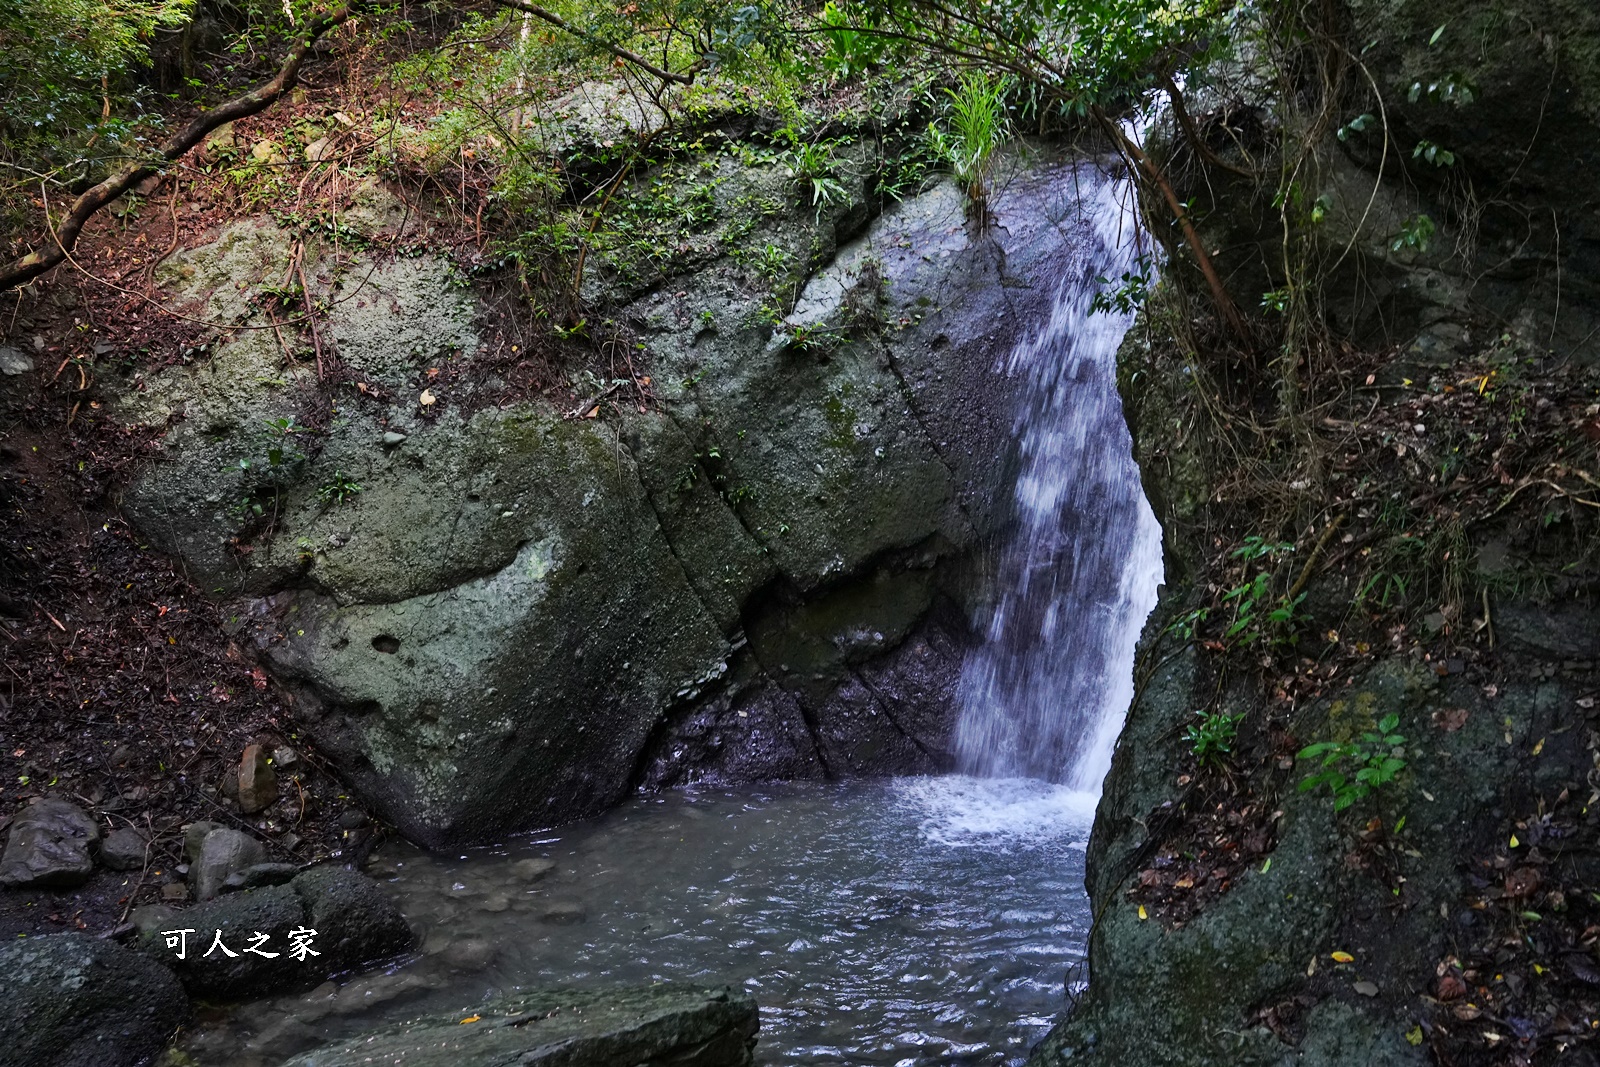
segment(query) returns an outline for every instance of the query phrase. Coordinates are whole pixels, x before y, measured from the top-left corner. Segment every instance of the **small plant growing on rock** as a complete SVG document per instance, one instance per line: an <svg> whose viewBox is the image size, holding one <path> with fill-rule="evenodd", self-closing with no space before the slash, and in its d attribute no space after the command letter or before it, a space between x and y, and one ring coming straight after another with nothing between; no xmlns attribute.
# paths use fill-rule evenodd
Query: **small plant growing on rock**
<svg viewBox="0 0 1600 1067"><path fill-rule="evenodd" d="M848 201L849 193L845 184L838 176L834 153L836 141L801 142L796 134L791 134L795 141L794 146L783 158L789 177L810 191L811 205L819 218L827 206Z"/></svg>
<svg viewBox="0 0 1600 1067"><path fill-rule="evenodd" d="M318 488L318 497L325 505L334 506L341 505L356 495L363 491L363 487L341 471L336 469L332 478Z"/></svg>
<svg viewBox="0 0 1600 1067"><path fill-rule="evenodd" d="M307 431L291 416L264 420L264 430L250 455L239 459L231 469L238 471L241 482L239 499L234 511L239 517L249 519L266 518L269 510L275 515L278 496L297 476L308 457L294 445L296 437Z"/></svg>
<svg viewBox="0 0 1600 1067"><path fill-rule="evenodd" d="M1377 722L1375 731L1365 731L1357 742L1319 742L1304 747L1297 755L1297 759L1320 760L1319 770L1302 781L1299 787L1302 792L1313 791L1326 784L1333 795L1335 811L1342 811L1392 781L1408 765L1403 756L1405 737L1394 732L1398 725L1398 715L1390 713Z"/></svg>
<svg viewBox="0 0 1600 1067"><path fill-rule="evenodd" d="M1239 722L1244 718L1244 714L1229 715L1223 712L1197 709L1195 715L1198 721L1191 723L1185 733L1185 740L1190 743L1193 752L1201 766L1218 766L1231 755L1233 743L1236 737Z"/></svg>
<svg viewBox="0 0 1600 1067"><path fill-rule="evenodd" d="M1154 278L1153 267L1142 258L1136 269L1122 273L1119 284L1104 276L1097 276L1096 281L1102 287L1093 298L1089 309L1090 313L1129 315L1137 311L1149 297L1149 290Z"/></svg>

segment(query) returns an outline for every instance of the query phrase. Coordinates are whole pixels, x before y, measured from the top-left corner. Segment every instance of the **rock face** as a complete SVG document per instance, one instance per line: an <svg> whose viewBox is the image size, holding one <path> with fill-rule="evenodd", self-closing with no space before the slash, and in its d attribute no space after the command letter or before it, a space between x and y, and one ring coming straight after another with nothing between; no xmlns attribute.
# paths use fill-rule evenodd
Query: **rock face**
<svg viewBox="0 0 1600 1067"><path fill-rule="evenodd" d="M534 1067L611 1067L622 1064L681 1064L685 1067L749 1067L759 1020L754 999L731 989L703 990L665 985L639 991L542 993L499 1000L475 1011L476 1019L455 1017L420 1019L291 1059L284 1067L348 1067L376 1063L407 1067Z"/></svg>
<svg viewBox="0 0 1600 1067"><path fill-rule="evenodd" d="M31 938L0 947L0 1065L7 1067L139 1067L158 1054L189 1013L188 1000L176 979L162 966L115 943L70 933Z"/></svg>
<svg viewBox="0 0 1600 1067"><path fill-rule="evenodd" d="M355 872L331 865L309 869L284 884L241 890L184 910L165 908L141 909L133 916L140 930L140 949L146 956L172 969L192 996L215 1001L237 1000L316 987L330 976L402 954L413 946L414 934L378 884ZM292 949L302 939L311 949L300 958ZM267 934L266 941L256 941L254 934ZM296 937L296 931L311 931L305 938Z"/></svg>
<svg viewBox="0 0 1600 1067"><path fill-rule="evenodd" d="M0 859L0 885L16 887L56 887L79 885L93 873L93 850L101 837L94 819L76 805L61 799L47 798L20 811L14 818L6 848Z"/></svg>
<svg viewBox="0 0 1600 1067"><path fill-rule="evenodd" d="M419 843L438 845L591 814L637 786L939 770L948 763L954 679L967 643L976 550L1009 518L1005 474L1011 399L1000 361L1029 322L1042 321L1071 244L1072 180L1065 165L1031 163L993 204L1000 222L975 235L955 186L942 183L871 220L864 192L819 214L799 199L780 166L718 158L649 178L713 191L721 223L668 265L603 260L590 271L588 297L634 329L649 351L649 397L620 402L578 375L569 400L501 403L482 370L473 299L429 256L373 267L381 301L333 300L339 321L321 334L369 392L342 400L332 430L313 434L288 421L324 408L307 365L286 361L267 330L223 342L196 364L151 375L117 404L119 417L165 430L161 456L129 490L125 510L153 541L179 555L210 589L253 596L253 631L269 669L298 696L300 718L370 805ZM234 283L280 274L286 239L269 223L245 222L163 266L163 283L209 315L251 315ZM765 307L795 299L792 315L775 325ZM273 534L247 519L260 506L276 516ZM757 254L782 267L776 281L751 267ZM379 229L395 220L378 205L369 214Z"/></svg>

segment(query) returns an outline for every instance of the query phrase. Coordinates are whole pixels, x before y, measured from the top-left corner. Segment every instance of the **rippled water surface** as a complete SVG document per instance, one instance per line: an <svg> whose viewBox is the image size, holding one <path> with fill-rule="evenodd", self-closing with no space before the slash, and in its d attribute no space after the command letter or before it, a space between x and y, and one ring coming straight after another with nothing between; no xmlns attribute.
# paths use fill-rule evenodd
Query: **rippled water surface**
<svg viewBox="0 0 1600 1067"><path fill-rule="evenodd" d="M441 858L404 846L386 845L369 872L388 882L423 939L422 955L400 968L206 1020L184 1045L200 1065L271 1064L321 1042L350 1037L384 1020L434 1013L466 1013L492 994L554 984L623 985L665 980L740 985L755 995L762 1009L758 1062L769 1064L1019 1064L1061 1007L1064 971L1083 955L1089 920L1083 885L1083 850L1094 797L1041 783L951 777L848 784L798 784L736 794L676 794L634 801L591 823Z"/></svg>

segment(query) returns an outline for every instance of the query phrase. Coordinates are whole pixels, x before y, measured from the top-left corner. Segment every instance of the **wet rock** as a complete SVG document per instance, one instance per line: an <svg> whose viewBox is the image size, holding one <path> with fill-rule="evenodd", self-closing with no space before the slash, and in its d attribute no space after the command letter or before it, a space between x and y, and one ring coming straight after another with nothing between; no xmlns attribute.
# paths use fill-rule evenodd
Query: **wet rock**
<svg viewBox="0 0 1600 1067"><path fill-rule="evenodd" d="M0 1062L23 1067L136 1067L156 1056L189 1013L188 999L174 976L159 964L114 942L70 932L18 941L0 947Z"/></svg>
<svg viewBox="0 0 1600 1067"><path fill-rule="evenodd" d="M269 862L256 864L230 874L220 886L219 893L225 893L260 887L285 884L292 880L299 871L299 866L295 864Z"/></svg>
<svg viewBox="0 0 1600 1067"><path fill-rule="evenodd" d="M114 831L101 842L99 852L101 862L108 868L119 871L138 870L144 866L148 842L144 834L132 827L125 827Z"/></svg>
<svg viewBox="0 0 1600 1067"><path fill-rule="evenodd" d="M170 903L181 903L187 901L190 895L188 886L179 882L165 883L161 888L161 895L163 900Z"/></svg>
<svg viewBox="0 0 1600 1067"><path fill-rule="evenodd" d="M353 830L367 825L368 820L364 813L357 809L347 809L339 815L337 822L342 829Z"/></svg>
<svg viewBox="0 0 1600 1067"><path fill-rule="evenodd" d="M656 736L653 749L645 760L641 786L648 791L699 785L717 787L738 783L822 778L826 775L799 698L764 678L749 680L741 678L731 682L726 690L699 706L677 714Z"/></svg>
<svg viewBox="0 0 1600 1067"><path fill-rule="evenodd" d="M220 827L206 834L191 868L189 879L197 900L203 902L216 898L229 876L266 861L265 849L259 841L239 831Z"/></svg>
<svg viewBox="0 0 1600 1067"><path fill-rule="evenodd" d="M577 924L586 921L587 915L586 909L582 903L575 901L553 901L546 904L540 914L540 921L548 924L557 925Z"/></svg>
<svg viewBox="0 0 1600 1067"><path fill-rule="evenodd" d="M494 943L484 938L444 938L430 954L436 956L450 971L461 974L470 974L483 970L492 964L498 955L498 949Z"/></svg>
<svg viewBox="0 0 1600 1067"><path fill-rule="evenodd" d="M253 744L245 748L238 772L238 798L241 811L248 815L264 810L278 799L277 777L262 746Z"/></svg>
<svg viewBox="0 0 1600 1067"><path fill-rule="evenodd" d="M296 876L292 884L305 904L307 925L319 931L318 947L330 972L348 970L410 950L415 942L414 934L386 892L374 881L353 871L330 864L310 869Z"/></svg>
<svg viewBox="0 0 1600 1067"><path fill-rule="evenodd" d="M6 848L0 859L0 885L15 887L62 887L82 884L93 872L92 849L100 838L99 830L94 820L78 806L58 798L48 798L24 809L15 816Z"/></svg>
<svg viewBox="0 0 1600 1067"><path fill-rule="evenodd" d="M476 1010L477 1020L463 1024L461 1015L420 1018L366 1034L358 1039L296 1057L284 1067L351 1067L378 1062L416 1067L459 1067L463 1064L520 1064L526 1067L607 1067L614 1064L691 1064L695 1067L749 1067L759 1021L755 999L728 988L710 990L665 985L642 990L544 992L496 1000Z"/></svg>
<svg viewBox="0 0 1600 1067"><path fill-rule="evenodd" d="M555 861L544 858L530 858L516 861L510 868L516 877L526 882L537 882L549 875L556 867Z"/></svg>
<svg viewBox="0 0 1600 1067"><path fill-rule="evenodd" d="M338 992L329 1006L332 1014L350 1016L363 1013L379 1005L391 1002L430 988L428 981L419 975L410 973L378 974L351 982Z"/></svg>
<svg viewBox="0 0 1600 1067"><path fill-rule="evenodd" d="M283 1017L263 1028L258 1035L246 1043L245 1047L248 1052L280 1058L315 1047L320 1041L317 1031L306 1021L293 1017Z"/></svg>

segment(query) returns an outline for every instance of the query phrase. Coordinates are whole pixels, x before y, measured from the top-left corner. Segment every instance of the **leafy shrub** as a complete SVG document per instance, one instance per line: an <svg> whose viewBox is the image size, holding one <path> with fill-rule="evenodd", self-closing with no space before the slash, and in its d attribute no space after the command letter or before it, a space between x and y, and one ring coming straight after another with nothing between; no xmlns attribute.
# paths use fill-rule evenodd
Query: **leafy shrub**
<svg viewBox="0 0 1600 1067"><path fill-rule="evenodd" d="M969 70L963 75L958 88L944 90L951 104L946 128L930 126L928 137L935 154L947 163L973 202L982 204L988 196L987 181L994 154L1010 137L1010 125L1004 101L1012 79Z"/></svg>
<svg viewBox="0 0 1600 1067"><path fill-rule="evenodd" d="M1398 715L1391 713L1379 720L1375 731L1365 731L1357 742L1319 742L1304 747L1297 755L1297 759L1320 760L1319 770L1302 781L1299 787L1300 791L1311 791L1326 785L1333 795L1335 811L1342 811L1392 781L1408 765L1402 754L1405 737L1394 732L1398 725Z"/></svg>
<svg viewBox="0 0 1600 1067"><path fill-rule="evenodd" d="M1198 720L1189 726L1184 736L1201 766L1219 765L1231 754L1239 722L1244 718L1244 714L1230 715L1221 712L1198 709L1194 713Z"/></svg>

